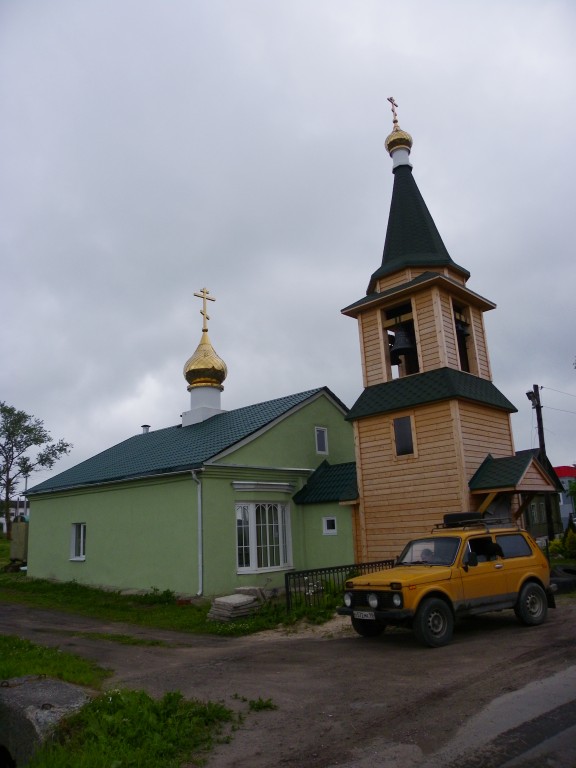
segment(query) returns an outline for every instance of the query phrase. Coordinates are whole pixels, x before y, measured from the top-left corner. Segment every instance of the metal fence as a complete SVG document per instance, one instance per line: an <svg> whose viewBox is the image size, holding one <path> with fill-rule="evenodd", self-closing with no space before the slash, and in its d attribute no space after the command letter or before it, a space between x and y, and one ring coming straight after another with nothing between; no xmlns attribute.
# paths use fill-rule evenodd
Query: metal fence
<svg viewBox="0 0 576 768"><path fill-rule="evenodd" d="M345 565L291 572L285 574L285 585L286 607L288 612L298 606L321 607L334 597L340 595L344 592L346 580L359 575L392 568L395 561L390 559L375 562Z"/></svg>

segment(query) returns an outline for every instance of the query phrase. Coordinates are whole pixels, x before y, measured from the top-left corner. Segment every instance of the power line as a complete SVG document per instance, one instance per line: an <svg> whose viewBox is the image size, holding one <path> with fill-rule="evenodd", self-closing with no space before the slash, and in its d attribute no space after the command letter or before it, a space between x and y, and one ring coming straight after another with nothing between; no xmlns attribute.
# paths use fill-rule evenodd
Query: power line
<svg viewBox="0 0 576 768"><path fill-rule="evenodd" d="M548 387L541 386L540 388L543 389L548 389L551 391L568 396L576 398L576 394L568 393L561 391Z"/></svg>
<svg viewBox="0 0 576 768"><path fill-rule="evenodd" d="M546 410L551 410L560 412L567 413L574 415L576 415L576 412L572 411L565 410L561 409L554 408L549 406L543 406L541 407L548 409Z"/></svg>

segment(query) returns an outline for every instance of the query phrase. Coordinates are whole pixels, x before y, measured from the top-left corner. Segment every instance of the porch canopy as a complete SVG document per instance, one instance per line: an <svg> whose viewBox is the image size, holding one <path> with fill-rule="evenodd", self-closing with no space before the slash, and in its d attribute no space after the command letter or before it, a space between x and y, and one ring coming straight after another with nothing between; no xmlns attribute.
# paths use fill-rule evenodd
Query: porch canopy
<svg viewBox="0 0 576 768"><path fill-rule="evenodd" d="M560 482L548 461L540 462L538 449L536 449L521 451L512 456L496 458L489 454L468 483L472 496L485 496L477 511L482 514L503 495L519 494L518 507L512 509L512 518L517 521L536 495L555 493L561 490Z"/></svg>

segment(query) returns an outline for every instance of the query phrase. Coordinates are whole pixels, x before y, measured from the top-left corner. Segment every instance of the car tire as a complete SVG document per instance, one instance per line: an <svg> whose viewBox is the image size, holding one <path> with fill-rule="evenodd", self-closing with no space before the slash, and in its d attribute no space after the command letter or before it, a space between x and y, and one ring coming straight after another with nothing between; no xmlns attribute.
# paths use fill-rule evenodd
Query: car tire
<svg viewBox="0 0 576 768"><path fill-rule="evenodd" d="M352 628L360 635L363 637L376 637L382 634L386 627L386 625L381 622L370 620L351 617Z"/></svg>
<svg viewBox="0 0 576 768"><path fill-rule="evenodd" d="M454 618L450 606L443 600L439 598L430 598L423 601L416 614L413 624L413 630L416 637L420 642L430 647L439 647L449 644L452 638L454 625Z"/></svg>
<svg viewBox="0 0 576 768"><path fill-rule="evenodd" d="M535 626L541 624L546 620L548 607L548 603L545 591L538 583L530 582L522 587L517 603L514 609L516 615L520 622L527 626Z"/></svg>

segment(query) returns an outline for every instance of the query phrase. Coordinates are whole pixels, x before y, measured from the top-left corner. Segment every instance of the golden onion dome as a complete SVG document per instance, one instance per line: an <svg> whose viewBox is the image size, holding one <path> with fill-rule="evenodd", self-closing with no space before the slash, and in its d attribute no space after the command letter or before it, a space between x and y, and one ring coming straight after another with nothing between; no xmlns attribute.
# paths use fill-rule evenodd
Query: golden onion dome
<svg viewBox="0 0 576 768"><path fill-rule="evenodd" d="M400 128L398 122L397 110L398 105L393 97L389 97L387 100L391 105L391 110L393 114L393 130L387 137L385 141L386 150L391 154L395 150L399 148L407 149L409 153L413 143L412 137L405 131Z"/></svg>
<svg viewBox="0 0 576 768"><path fill-rule="evenodd" d="M223 388L222 384L227 375L227 367L223 360L217 355L212 345L208 336L207 330L203 329L202 336L199 345L194 353L185 364L183 372L187 382L189 391L196 387L213 387L222 390Z"/></svg>
<svg viewBox="0 0 576 768"><path fill-rule="evenodd" d="M401 147L410 150L412 146L413 142L411 135L405 131L404 131L396 124L391 132L385 140L385 145L386 149L390 154L394 150Z"/></svg>

